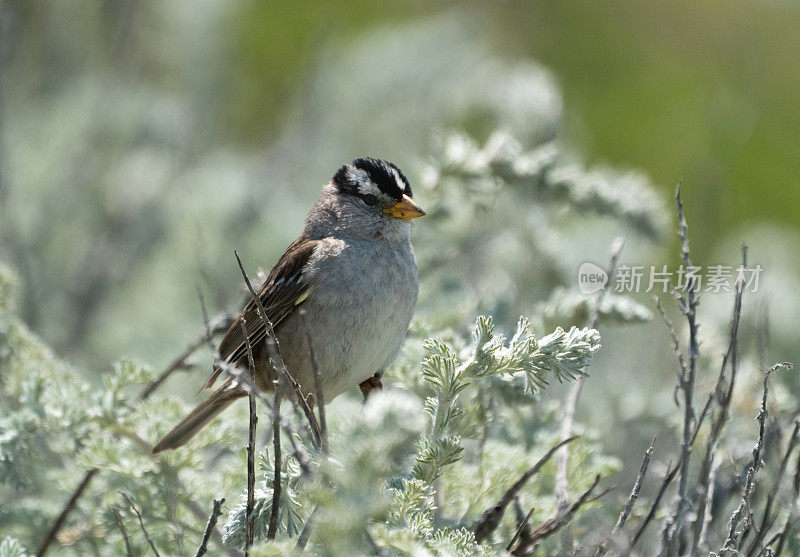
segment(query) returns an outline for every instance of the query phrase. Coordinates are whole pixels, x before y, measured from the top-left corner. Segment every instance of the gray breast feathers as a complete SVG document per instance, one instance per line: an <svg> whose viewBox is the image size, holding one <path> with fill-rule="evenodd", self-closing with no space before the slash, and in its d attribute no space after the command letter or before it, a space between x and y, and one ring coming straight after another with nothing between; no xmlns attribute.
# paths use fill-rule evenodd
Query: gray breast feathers
<svg viewBox="0 0 800 557"><path fill-rule="evenodd" d="M416 304L418 289L417 267L410 241L388 244L379 240L326 238L321 240L309 263L313 292L303 305L305 318L312 339L314 351L320 370L324 395L327 401L365 380L392 362L401 346ZM303 332L303 315L291 314L277 331L282 351L289 369L307 392L313 392L313 373Z"/></svg>

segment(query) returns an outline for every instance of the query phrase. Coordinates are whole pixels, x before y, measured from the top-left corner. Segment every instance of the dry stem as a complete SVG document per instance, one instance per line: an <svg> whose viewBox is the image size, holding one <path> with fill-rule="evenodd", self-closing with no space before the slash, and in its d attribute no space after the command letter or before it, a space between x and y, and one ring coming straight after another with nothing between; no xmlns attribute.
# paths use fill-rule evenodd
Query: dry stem
<svg viewBox="0 0 800 557"><path fill-rule="evenodd" d="M128 503L137 516L141 529L151 549L156 557L160 557L160 555L154 544L154 543L148 531L145 526L141 512L139 510L128 495L123 492L119 492L120 494Z"/></svg>
<svg viewBox="0 0 800 557"><path fill-rule="evenodd" d="M575 440L579 436L573 436L561 441L551 448L508 489L496 504L486 510L478 521L475 528L475 537L477 542L480 543L487 539L499 524L506 508L512 501L528 480L536 474L550 459L561 447Z"/></svg>
<svg viewBox="0 0 800 557"><path fill-rule="evenodd" d="M213 501L213 506L211 515L210 515L205 529L201 543L196 552L194 557L200 557L206 553L208 543L216 525L218 519L222 511L222 506L225 501L224 497L223 499Z"/></svg>
<svg viewBox="0 0 800 557"><path fill-rule="evenodd" d="M565 446L556 454L556 467L555 490L559 508L563 510L568 505L569 499L568 472L569 447ZM611 246L611 255L606 274L608 281L605 287L599 291L596 301L586 326L595 329L599 318L601 306L608 288L612 280L620 254L624 245L624 240L618 237ZM561 438L565 439L573 434L574 417L583 382L585 375L581 375L576 379L571 387L564 406L561 424Z"/></svg>

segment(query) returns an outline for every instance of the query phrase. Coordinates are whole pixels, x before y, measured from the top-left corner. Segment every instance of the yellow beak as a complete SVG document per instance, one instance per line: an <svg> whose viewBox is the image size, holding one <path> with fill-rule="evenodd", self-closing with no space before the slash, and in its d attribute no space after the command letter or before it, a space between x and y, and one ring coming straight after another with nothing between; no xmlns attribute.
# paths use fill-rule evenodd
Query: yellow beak
<svg viewBox="0 0 800 557"><path fill-rule="evenodd" d="M412 198L404 194L402 200L397 202L383 211L386 214L394 218L407 219L414 219L426 215L425 211L417 205L415 203Z"/></svg>

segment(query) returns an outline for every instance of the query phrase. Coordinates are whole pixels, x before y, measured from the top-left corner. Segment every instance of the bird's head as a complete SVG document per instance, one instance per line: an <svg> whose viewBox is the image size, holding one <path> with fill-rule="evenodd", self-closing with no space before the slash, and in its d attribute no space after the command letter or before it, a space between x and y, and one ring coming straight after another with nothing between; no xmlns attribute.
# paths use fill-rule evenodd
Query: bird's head
<svg viewBox="0 0 800 557"><path fill-rule="evenodd" d="M410 184L398 167L391 163L373 158L359 158L342 166L333 177L332 182L341 197L355 206L373 214L392 219L410 220L427 214L414 202Z"/></svg>

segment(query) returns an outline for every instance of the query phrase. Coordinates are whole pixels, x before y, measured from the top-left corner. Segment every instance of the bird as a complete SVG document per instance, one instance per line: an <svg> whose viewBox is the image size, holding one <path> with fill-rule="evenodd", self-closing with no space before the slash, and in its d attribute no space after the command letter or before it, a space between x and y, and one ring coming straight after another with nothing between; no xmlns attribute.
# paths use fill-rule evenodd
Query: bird
<svg viewBox="0 0 800 557"><path fill-rule="evenodd" d="M342 165L322 190L306 217L303 231L280 258L256 293L273 328L285 367L307 399L315 395L317 370L321 398L327 403L358 384L365 398L371 389L381 387L381 374L395 359L405 339L418 297L418 265L410 237L411 220L427 214L413 199L410 182L395 164L366 156ZM265 323L259 318L257 302L251 298L218 344L218 361L202 389L217 388L152 448L154 453L182 446L237 399L248 396L247 387L222 370L227 366L238 366L252 374L253 386L264 393L275 392L277 374L270 363ZM248 358L248 340L255 364L251 373Z"/></svg>

